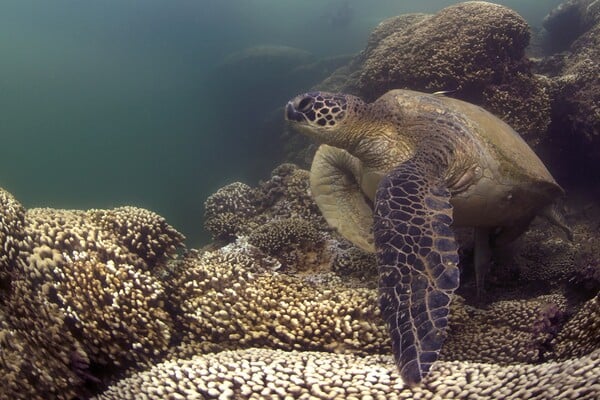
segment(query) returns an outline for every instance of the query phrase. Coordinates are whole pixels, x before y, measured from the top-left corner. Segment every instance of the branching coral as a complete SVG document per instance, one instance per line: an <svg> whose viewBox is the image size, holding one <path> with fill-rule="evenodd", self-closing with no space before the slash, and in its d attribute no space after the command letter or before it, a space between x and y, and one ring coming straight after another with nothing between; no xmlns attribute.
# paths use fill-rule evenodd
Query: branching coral
<svg viewBox="0 0 600 400"><path fill-rule="evenodd" d="M10 273L14 267L15 262L18 256L20 244L24 236L24 222L25 210L21 204L8 192L0 187L0 284L4 281L8 282Z"/></svg>
<svg viewBox="0 0 600 400"><path fill-rule="evenodd" d="M211 233L214 239L223 240L227 240L235 237L238 232L249 219L255 216L257 212L255 204L255 199L256 195L253 189L247 185L240 182L235 182L221 188L207 199L205 203L205 229Z"/></svg>
<svg viewBox="0 0 600 400"><path fill-rule="evenodd" d="M451 310L449 336L442 350L442 358L449 360L465 360L477 362L486 362L505 365L519 362L536 363L544 359L547 344L554 336L560 327L562 321L559 317L566 309L566 301L562 295L544 295L528 300L497 301L485 308L477 308L466 305L462 299L458 299Z"/></svg>
<svg viewBox="0 0 600 400"><path fill-rule="evenodd" d="M182 243L183 236L171 227L159 216L146 210L130 207L107 210L75 211L44 209L23 210L9 195L3 195L3 201L11 200L3 213L14 218L3 218L5 237L21 236L18 254L11 251L10 242L3 247L10 256L3 259L11 261L10 288L3 301L2 337L14 344L0 348L0 359L10 360L2 367L16 381L4 382L7 390L21 384L29 390L34 398L43 394L61 398L71 398L81 393L85 381L98 382L89 370L95 365L107 366L108 370L152 359L165 350L169 344L172 326L171 317L165 310L165 295L161 284L151 270L155 267L161 267ZM7 397L20 397L11 391ZM15 349L21 349L26 355L21 356Z"/></svg>
<svg viewBox="0 0 600 400"><path fill-rule="evenodd" d="M302 218L310 222L321 229L326 228L327 225L320 212L310 193L309 172L292 164L281 164L272 171L270 179L261 183L257 189L259 196L262 210L263 210L261 222L263 223L269 220L277 218Z"/></svg>
<svg viewBox="0 0 600 400"><path fill-rule="evenodd" d="M205 227L216 239L230 241L240 237L248 237L250 241L268 254L283 257L285 253L292 257L283 261L295 264L299 262L300 255L293 256L291 251L311 241L318 248L320 240L315 229L326 229L326 224L310 194L308 171L300 169L292 164L283 164L274 169L269 180L262 182L256 189L238 182L225 186L209 197L205 203Z"/></svg>
<svg viewBox="0 0 600 400"><path fill-rule="evenodd" d="M16 329L8 322L0 308L0 374L3 380L0 390L0 398L7 399L33 399L56 398L69 399L81 394L80 386L83 382L84 374L79 375L70 361L79 356L83 361L80 365L83 369L87 368L85 353L77 345L73 348L64 348L63 358L57 356L56 350L67 343L61 336L53 336L60 332L53 330L44 332L55 341L54 345L56 349L45 346L41 347L30 340L30 332ZM46 310L40 308L40 313ZM38 328L45 328L41 324Z"/></svg>
<svg viewBox="0 0 600 400"><path fill-rule="evenodd" d="M30 253L14 275L11 298L7 305L14 324L23 324L22 329L27 326L27 321L39 321L38 306L51 308L53 314L77 339L94 362L119 364L126 360L140 360L163 351L170 340L170 318L162 308L164 304L162 284L148 271L158 262L162 262L181 245L182 236L154 213L132 207L106 211L69 211L45 209L34 209L27 212L25 228L28 238L26 250Z"/></svg>
<svg viewBox="0 0 600 400"><path fill-rule="evenodd" d="M349 289L339 280L304 280L299 277L273 272L256 260L237 252L227 254L227 248L200 256L190 255L184 260L184 266L180 267L181 275L172 281L173 295L172 303L178 304L182 311L182 330L187 336L183 341L212 342L230 348L257 346L286 349L313 349L357 352L363 354L387 349L388 343L387 333L380 320L375 290Z"/></svg>
<svg viewBox="0 0 600 400"><path fill-rule="evenodd" d="M269 221L265 224L260 226L248 235L248 242L262 250L266 254L270 255L280 260L288 272L290 269L295 269L299 266L307 267L312 263L318 263L319 258L318 255L319 251L323 246L323 238L314 226L307 221L299 218L288 218ZM307 260L312 256L311 263Z"/></svg>
<svg viewBox="0 0 600 400"><path fill-rule="evenodd" d="M504 367L495 365L460 362L443 362L434 366L430 376L423 385L412 388L407 387L399 377L390 356L361 356L310 352L286 351L255 349L227 351L215 354L201 355L188 359L174 359L163 362L146 371L138 373L117 383L96 399L101 400L145 398L150 399L220 398L229 399L254 399L263 398L286 399L447 399L461 397L467 398L506 399L572 399L591 400L596 398L600 392L600 384L597 379L600 369L600 350L578 359L534 365L519 364Z"/></svg>
<svg viewBox="0 0 600 400"><path fill-rule="evenodd" d="M339 243L333 251L333 256L331 262L331 269L341 276L348 277L355 277L364 282L375 284L377 281L377 265L375 255L367 252L345 241L340 245Z"/></svg>
<svg viewBox="0 0 600 400"><path fill-rule="evenodd" d="M127 206L108 210L90 210L86 212L86 217L102 229L112 233L114 240L130 252L136 254L143 259L151 270L158 262L164 262L167 257L173 254L182 243L185 237L168 224L164 218L155 213L145 209Z"/></svg>
<svg viewBox="0 0 600 400"><path fill-rule="evenodd" d="M581 357L592 352L600 347L600 294L595 297L587 301L574 317L567 322L556 338L552 342L555 352L556 359L563 359L575 357Z"/></svg>

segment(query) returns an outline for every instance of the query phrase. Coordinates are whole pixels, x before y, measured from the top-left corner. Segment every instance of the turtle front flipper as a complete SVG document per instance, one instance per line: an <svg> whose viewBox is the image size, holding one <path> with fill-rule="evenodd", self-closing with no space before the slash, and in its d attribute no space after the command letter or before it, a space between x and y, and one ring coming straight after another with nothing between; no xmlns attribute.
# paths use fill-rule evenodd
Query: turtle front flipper
<svg viewBox="0 0 600 400"><path fill-rule="evenodd" d="M374 253L374 248L372 228L373 224L372 210L360 188L360 161L345 150L326 145L321 145L314 156L310 176L311 191L318 206L329 225L337 229L342 236L366 251Z"/></svg>
<svg viewBox="0 0 600 400"><path fill-rule="evenodd" d="M380 310L389 328L395 360L404 381L410 385L420 382L437 358L445 337L451 297L459 282L457 245L451 228L452 218L452 207L450 203L450 193L441 178L435 175L426 161L412 159L399 166L385 177L380 184L376 196L374 223L375 244L379 268Z"/></svg>

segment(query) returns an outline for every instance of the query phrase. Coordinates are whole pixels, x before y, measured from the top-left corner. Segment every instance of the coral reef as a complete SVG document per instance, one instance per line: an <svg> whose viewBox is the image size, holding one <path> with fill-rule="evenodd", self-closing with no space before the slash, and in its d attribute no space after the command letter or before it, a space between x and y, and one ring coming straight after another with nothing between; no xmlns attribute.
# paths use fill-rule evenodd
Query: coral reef
<svg viewBox="0 0 600 400"><path fill-rule="evenodd" d="M582 151L577 153L586 154L592 161L591 165L600 161L600 66L597 61L600 57L600 21L592 27L592 28L577 39L571 46L569 55L565 58L565 66L556 82L559 88L553 107L553 120L555 124L554 131L563 130L555 133L562 136L562 141L566 142L575 140Z"/></svg>
<svg viewBox="0 0 600 400"><path fill-rule="evenodd" d="M266 254L268 254L278 259L288 271L288 266L309 266L311 263L306 259L313 253L317 255L323 243L323 238L314 226L304 219L298 218L288 218L270 221L265 224L258 227L248 235L248 242L262 250ZM313 257L312 263L319 263L318 262L318 257Z"/></svg>
<svg viewBox="0 0 600 400"><path fill-rule="evenodd" d="M400 379L391 358L389 338L378 307L374 258L341 238L327 226L310 194L308 172L291 164L283 164L255 188L238 182L220 189L206 201L206 227L218 242L203 252L192 250L172 261L184 238L161 217L150 211L133 207L83 211L42 208L26 210L11 194L0 188L0 374L3 378L0 398L86 398L98 393L97 399L161 398L402 398L595 399L600 397L600 246L597 204L570 216L576 239L571 243L541 221L520 239L516 254L495 265L499 272L481 302L470 297L468 272L463 273L463 287L451 307L448 335L439 361L423 384L409 389ZM374 30L364 51L322 84L371 98L399 85L421 90L458 89L453 95L482 104L504 118L533 143L544 139L551 113L550 137L562 143L575 136L588 160L596 160L598 137L598 15L598 2L570 0L565 5L576 11L578 37L569 38L569 53L545 64L556 69L549 78L533 74L523 52L529 38L524 20L504 7L482 2L469 2L446 8L435 15L411 14L386 20ZM557 13L546 23L550 32L566 21ZM470 269L467 256L462 269Z"/></svg>
<svg viewBox="0 0 600 400"><path fill-rule="evenodd" d="M502 365L518 363L538 363L546 359L552 351L548 347L548 342L554 338L562 323L561 317L567 312L566 299L562 294L543 295L529 299L497 300L483 308L467 305L464 300L459 298L451 311L449 326L449 336L442 350L441 359L492 363Z"/></svg>
<svg viewBox="0 0 600 400"><path fill-rule="evenodd" d="M215 239L227 242L232 242L239 238L243 238L266 254L276 258L288 271L292 271L303 265L319 263L327 257L325 243L328 238L326 232L319 233L319 229L327 231L326 224L309 192L308 172L292 164L282 164L273 170L270 179L261 183L257 188L252 188L245 184L237 182L225 186L209 197L205 203L205 229L209 231Z"/></svg>
<svg viewBox="0 0 600 400"><path fill-rule="evenodd" d="M277 219L300 218L322 226L326 224L309 192L308 172L292 164L282 164L273 170L270 179L260 183L259 187L252 188L242 182L235 182L221 188L215 193L208 197L205 203L205 228L217 240L232 241L241 236L246 236L265 223Z"/></svg>
<svg viewBox="0 0 600 400"><path fill-rule="evenodd" d="M336 245L332 253L331 268L336 273L341 276L353 277L366 284L370 283L375 285L377 281L377 266L375 254L367 252L355 246L348 241L344 240Z"/></svg>
<svg viewBox="0 0 600 400"><path fill-rule="evenodd" d="M182 244L183 236L167 224L163 218L149 211L133 207L87 211L43 209L24 210L12 197L3 191L4 208L2 246L10 257L3 258L12 264L3 271L10 278L2 303L2 339L9 344L0 348L1 369L4 375L16 379L3 385L0 398L18 398L28 392L35 399L43 394L59 398L70 398L83 393L85 383L100 383L93 371L104 370L100 375L154 358L167 349L171 338L172 320L165 308L165 296L162 282L151 272L165 263ZM10 250L20 236L18 253Z"/></svg>
<svg viewBox="0 0 600 400"><path fill-rule="evenodd" d="M376 291L349 287L338 277L327 274L312 274L305 277L275 272L268 260L262 260L250 249L232 245L200 255L189 254L178 268L180 274L171 281L173 293L172 303L178 305L182 312L182 327L180 331L185 333L184 342L213 342L224 348L242 348L254 346L284 349L324 350L364 354L376 352L385 352L389 343L386 330L379 316Z"/></svg>
<svg viewBox="0 0 600 400"><path fill-rule="evenodd" d="M21 204L8 192L0 187L0 285L7 284L16 260L19 254L19 250L20 244L24 237L24 231L23 227L24 223L25 210Z"/></svg>
<svg viewBox="0 0 600 400"><path fill-rule="evenodd" d="M132 253L137 254L144 262L150 270L174 253L182 244L184 237L167 223L165 219L157 214L145 209L130 206L117 208L110 210L88 210L86 217L103 230L111 232L116 242Z"/></svg>
<svg viewBox="0 0 600 400"><path fill-rule="evenodd" d="M566 323L556 337L552 340L551 344L555 351L555 359L566 359L574 357L581 357L592 352L600 347L600 293L584 304L573 318Z"/></svg>
<svg viewBox="0 0 600 400"><path fill-rule="evenodd" d="M244 74L243 77L256 79L257 71L264 71L266 68L270 75L277 74L284 74L298 65L303 65L314 62L314 57L310 52L300 49L287 46L266 44L246 48L228 55L217 65L220 71L234 75Z"/></svg>
<svg viewBox="0 0 600 400"><path fill-rule="evenodd" d="M529 39L528 24L517 14L505 7L483 2L467 2L446 8L434 15L411 24L406 24L404 30L397 30L385 38L378 41L378 45L365 60L358 84L361 93L370 99L376 98L393 87L407 87L411 85L432 91L454 89L469 91L474 90L480 91L486 84L498 82L506 75L521 68L522 58Z"/></svg>
<svg viewBox="0 0 600 400"><path fill-rule="evenodd" d="M578 180L577 184L585 184L600 177L597 166L600 159L600 96L600 67L597 61L600 56L600 3L592 0L567 0L561 4L546 17L544 24L546 30L543 38L546 52L543 58L534 61L536 72L547 76L551 101L551 123L549 127L547 151L555 161L557 170L564 175L556 177L570 182Z"/></svg>
<svg viewBox="0 0 600 400"><path fill-rule="evenodd" d="M544 43L547 52L552 53L566 50L576 39L588 30L600 20L600 4L594 0L567 0L555 8L544 18L543 25L545 32Z"/></svg>
<svg viewBox="0 0 600 400"><path fill-rule="evenodd" d="M239 182L235 182L221 188L215 193L208 197L204 204L205 214L204 228L217 240L228 240L236 237L245 222L257 214L255 195L255 191L246 184Z"/></svg>
<svg viewBox="0 0 600 400"><path fill-rule="evenodd" d="M409 388L401 382L389 355L389 338L378 308L375 270L372 257L337 236L317 217L309 197L307 172L287 163L277 168L270 179L254 187L237 185L236 190L221 191L212 212L251 210L237 229L234 242L202 252L191 250L167 264L168 259L183 238L156 214L133 208L81 211L42 209L23 210L9 194L4 195L18 212L4 212L22 223L3 227L3 239L19 236L19 253L12 257L9 287L0 306L0 373L7 378L0 395L13 398L49 395L59 398L85 397L110 385L96 398L216 398L299 397L348 398L368 396L386 398L438 398L460 393L501 398L544 398L559 393L566 398L593 398L600 392L596 378L600 368L598 298L596 293L572 295L582 283L572 278L584 267L575 266L559 276L558 269L588 260L580 254L584 247L574 245L564 260L552 252L552 235L543 224L536 224L528 241L541 243L541 253L528 245L521 246L531 264L523 263L524 269L535 269L535 260L542 261L551 274L524 275L509 286L491 285L484 305L458 296L451 308L448 336L444 349L429 378L419 387ZM594 249L599 239L591 233L594 219L582 214L575 216L575 235L592 243L584 249ZM543 291L523 289L534 279L554 282ZM293 260L297 268L282 268L282 257L304 255ZM307 256L321 246L321 258Z"/></svg>
<svg viewBox="0 0 600 400"><path fill-rule="evenodd" d="M546 134L551 121L550 115L551 109L550 84L546 78L528 73L516 72L512 76L505 78L501 84L488 84L483 91L483 103L485 108L507 122L533 146L540 144L546 138Z"/></svg>
<svg viewBox="0 0 600 400"><path fill-rule="evenodd" d="M550 84L547 80L532 73L531 64L524 54L530 38L529 28L525 20L509 8L487 2L471 1L447 7L433 15L409 14L385 20L372 32L366 48L347 66L337 71L316 88L330 91L347 92L371 101L392 89L405 88L428 92L449 91L451 96L479 104L501 117L533 145L542 141L550 122Z"/></svg>
<svg viewBox="0 0 600 400"><path fill-rule="evenodd" d="M600 371L600 350L577 359L533 365L524 364L505 366L464 362L440 362L433 367L430 382L414 388L407 388L396 372L391 357L346 355L326 353L273 350L254 348L246 350L223 351L217 354L200 355L187 359L171 359L120 381L95 399L101 400L146 398L151 399L219 398L252 399L264 398L281 399L447 399L455 398L516 399L570 399L593 400L600 392L600 385L597 378Z"/></svg>

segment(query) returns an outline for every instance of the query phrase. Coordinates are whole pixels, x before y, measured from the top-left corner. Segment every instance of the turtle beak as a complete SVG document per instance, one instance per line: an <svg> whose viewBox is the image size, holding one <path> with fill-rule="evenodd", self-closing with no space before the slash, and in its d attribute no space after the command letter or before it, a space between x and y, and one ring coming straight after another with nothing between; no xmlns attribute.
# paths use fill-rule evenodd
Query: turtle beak
<svg viewBox="0 0 600 400"><path fill-rule="evenodd" d="M303 113L297 111L292 101L289 101L286 106L285 111L285 119L288 121L304 122L306 119Z"/></svg>

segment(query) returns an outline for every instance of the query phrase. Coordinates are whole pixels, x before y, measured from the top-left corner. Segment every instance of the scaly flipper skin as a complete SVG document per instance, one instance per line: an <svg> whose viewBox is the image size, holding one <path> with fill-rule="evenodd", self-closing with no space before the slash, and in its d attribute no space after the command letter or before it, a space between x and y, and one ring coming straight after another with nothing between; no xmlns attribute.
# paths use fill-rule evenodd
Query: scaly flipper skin
<svg viewBox="0 0 600 400"><path fill-rule="evenodd" d="M445 337L450 303L453 291L459 286L458 254L453 232L450 226L452 222L452 207L449 202L450 194L442 179L433 175L425 160L412 159L400 165L383 179L377 191L374 218L374 230L379 270L380 305L383 318L388 324L392 342L394 358L404 381L411 386L419 383L427 374L432 364L436 361Z"/></svg>

